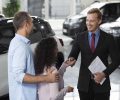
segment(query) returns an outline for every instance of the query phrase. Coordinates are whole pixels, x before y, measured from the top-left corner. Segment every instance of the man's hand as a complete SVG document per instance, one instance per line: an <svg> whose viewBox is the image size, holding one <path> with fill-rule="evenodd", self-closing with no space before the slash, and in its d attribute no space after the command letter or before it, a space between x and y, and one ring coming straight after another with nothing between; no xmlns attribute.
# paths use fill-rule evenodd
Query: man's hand
<svg viewBox="0 0 120 100"><path fill-rule="evenodd" d="M46 82L51 83L59 81L59 73L53 73L54 70L48 69L47 71Z"/></svg>
<svg viewBox="0 0 120 100"><path fill-rule="evenodd" d="M76 61L73 57L69 57L71 58L67 58L69 59L64 62L66 63L70 66L72 67L72 65L73 67L76 62Z"/></svg>
<svg viewBox="0 0 120 100"><path fill-rule="evenodd" d="M99 84L105 77L105 73L103 72L98 72L94 74L94 78L95 82Z"/></svg>

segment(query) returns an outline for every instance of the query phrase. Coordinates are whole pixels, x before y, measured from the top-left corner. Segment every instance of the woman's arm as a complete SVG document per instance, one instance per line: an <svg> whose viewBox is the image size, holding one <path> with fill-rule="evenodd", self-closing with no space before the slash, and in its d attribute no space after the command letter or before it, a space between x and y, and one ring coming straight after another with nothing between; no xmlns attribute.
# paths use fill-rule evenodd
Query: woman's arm
<svg viewBox="0 0 120 100"><path fill-rule="evenodd" d="M58 71L59 74L62 78L64 74L66 70L66 69L69 65L64 62L63 63Z"/></svg>
<svg viewBox="0 0 120 100"><path fill-rule="evenodd" d="M73 92L73 90L74 88L69 86L64 88L59 91L58 87L57 89L58 85L57 83L50 83L50 100L63 100L63 99L67 92Z"/></svg>
<svg viewBox="0 0 120 100"><path fill-rule="evenodd" d="M76 60L75 59L71 60L68 59L64 62L63 63L60 68L58 72L59 72L59 76L60 74L63 78L64 72L65 72L67 67L69 66L73 66L75 64Z"/></svg>

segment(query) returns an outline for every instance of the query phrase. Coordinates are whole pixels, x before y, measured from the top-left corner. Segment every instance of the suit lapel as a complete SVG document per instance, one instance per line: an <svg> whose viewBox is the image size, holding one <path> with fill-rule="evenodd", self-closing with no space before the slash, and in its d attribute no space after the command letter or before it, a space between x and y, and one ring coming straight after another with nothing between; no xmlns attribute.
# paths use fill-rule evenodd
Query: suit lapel
<svg viewBox="0 0 120 100"><path fill-rule="evenodd" d="M96 48L94 52L94 53L98 51L102 45L102 44L104 40L104 34L100 29L100 34Z"/></svg>
<svg viewBox="0 0 120 100"><path fill-rule="evenodd" d="M86 49L92 53L89 43L88 35L88 31L87 33L86 31L85 40Z"/></svg>

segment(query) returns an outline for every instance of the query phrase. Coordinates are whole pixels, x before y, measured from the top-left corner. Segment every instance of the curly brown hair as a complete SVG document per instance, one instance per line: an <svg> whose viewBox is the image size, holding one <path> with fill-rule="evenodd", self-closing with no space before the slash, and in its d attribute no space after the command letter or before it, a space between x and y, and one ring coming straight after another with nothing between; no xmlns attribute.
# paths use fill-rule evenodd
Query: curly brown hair
<svg viewBox="0 0 120 100"><path fill-rule="evenodd" d="M55 64L57 52L57 43L55 39L51 37L44 39L40 41L36 47L35 52L34 58L35 66L35 70L36 74L40 74L43 73L45 66L48 68L52 66L51 65Z"/></svg>

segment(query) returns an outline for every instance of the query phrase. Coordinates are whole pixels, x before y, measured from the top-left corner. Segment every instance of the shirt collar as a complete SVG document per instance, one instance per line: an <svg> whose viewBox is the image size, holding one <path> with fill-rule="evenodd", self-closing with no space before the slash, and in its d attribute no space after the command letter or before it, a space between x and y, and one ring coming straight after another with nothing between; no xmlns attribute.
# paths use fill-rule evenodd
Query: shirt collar
<svg viewBox="0 0 120 100"><path fill-rule="evenodd" d="M100 29L97 29L95 33L95 37L99 37L100 33ZM92 32L88 32L90 38L92 36Z"/></svg>
<svg viewBox="0 0 120 100"><path fill-rule="evenodd" d="M19 39L26 43L26 44L30 44L31 43L29 39L19 34L14 35Z"/></svg>

